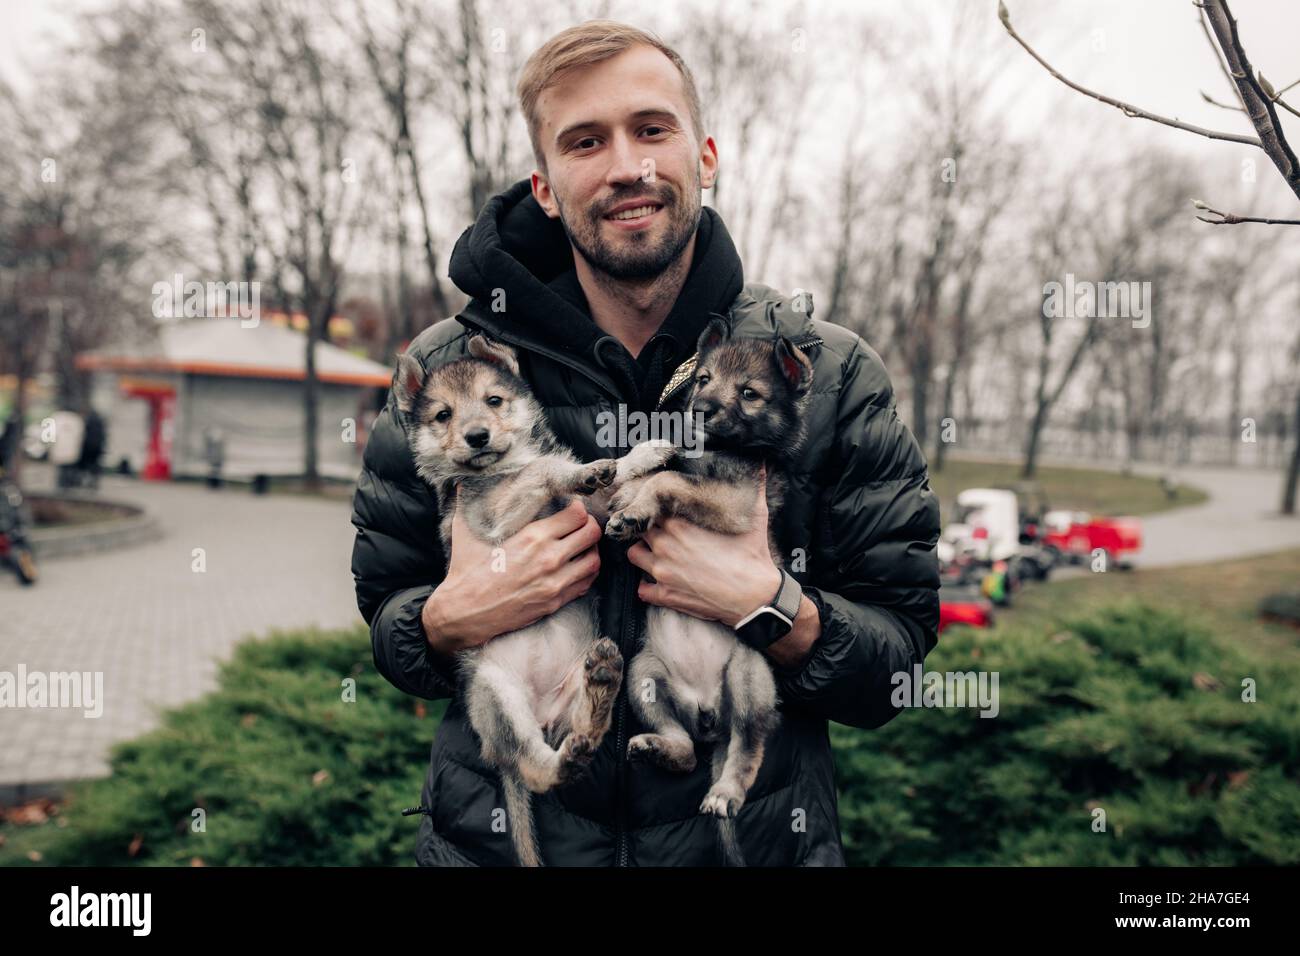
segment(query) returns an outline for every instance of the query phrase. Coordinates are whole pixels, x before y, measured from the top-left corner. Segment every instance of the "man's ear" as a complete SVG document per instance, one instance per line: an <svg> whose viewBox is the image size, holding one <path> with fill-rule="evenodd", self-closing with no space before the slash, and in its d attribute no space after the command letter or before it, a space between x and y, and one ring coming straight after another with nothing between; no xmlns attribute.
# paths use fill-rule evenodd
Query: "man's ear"
<svg viewBox="0 0 1300 956"><path fill-rule="evenodd" d="M715 184L718 173L718 155L715 140L711 137L706 137L700 151L700 180L702 189L709 189Z"/></svg>
<svg viewBox="0 0 1300 956"><path fill-rule="evenodd" d="M713 318L708 324L698 339L696 348L697 354L701 354L730 338L730 327L723 318Z"/></svg>
<svg viewBox="0 0 1300 956"><path fill-rule="evenodd" d="M793 345L788 338L781 336L776 341L774 355L783 378L798 396L805 394L811 386L813 377L813 367L811 362L803 352Z"/></svg>
<svg viewBox="0 0 1300 956"><path fill-rule="evenodd" d="M502 367L516 377L520 376L517 352L509 345L493 340L482 334L477 334L470 337L468 344L468 351L474 357Z"/></svg>
<svg viewBox="0 0 1300 956"><path fill-rule="evenodd" d="M413 412L417 396L423 385L425 378L424 370L416 358L408 352L402 354L399 358L392 388L393 394L399 410L408 416Z"/></svg>
<svg viewBox="0 0 1300 956"><path fill-rule="evenodd" d="M533 197L538 204L549 218L554 219L559 217L559 208L549 183L542 172L534 169L531 175L531 187Z"/></svg>

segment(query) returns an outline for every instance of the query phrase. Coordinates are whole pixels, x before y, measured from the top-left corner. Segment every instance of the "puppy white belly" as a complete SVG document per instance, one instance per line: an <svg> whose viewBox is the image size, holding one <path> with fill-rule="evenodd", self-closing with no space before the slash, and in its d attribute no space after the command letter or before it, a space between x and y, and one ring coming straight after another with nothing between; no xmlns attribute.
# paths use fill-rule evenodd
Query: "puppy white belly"
<svg viewBox="0 0 1300 956"><path fill-rule="evenodd" d="M515 676L528 693L534 713L545 726L553 713L564 709L581 682L579 673L587 652L597 635L592 606L589 598L583 597L572 602L552 615L524 628L494 638L485 645L480 656L480 663L489 662Z"/></svg>
<svg viewBox="0 0 1300 956"><path fill-rule="evenodd" d="M647 644L663 663L674 686L688 691L698 700L713 700L721 684L726 667L737 646L737 640L732 630L719 622L702 620L671 609L651 605L647 609Z"/></svg>

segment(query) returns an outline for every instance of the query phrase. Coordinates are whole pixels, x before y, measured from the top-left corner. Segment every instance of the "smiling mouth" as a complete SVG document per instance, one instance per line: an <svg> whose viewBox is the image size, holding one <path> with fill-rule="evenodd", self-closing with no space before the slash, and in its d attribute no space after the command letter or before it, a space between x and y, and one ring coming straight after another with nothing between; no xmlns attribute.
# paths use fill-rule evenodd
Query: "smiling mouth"
<svg viewBox="0 0 1300 956"><path fill-rule="evenodd" d="M609 214L603 217L607 221L623 224L636 224L648 220L655 214L663 208L662 204L654 203L647 203L640 206Z"/></svg>

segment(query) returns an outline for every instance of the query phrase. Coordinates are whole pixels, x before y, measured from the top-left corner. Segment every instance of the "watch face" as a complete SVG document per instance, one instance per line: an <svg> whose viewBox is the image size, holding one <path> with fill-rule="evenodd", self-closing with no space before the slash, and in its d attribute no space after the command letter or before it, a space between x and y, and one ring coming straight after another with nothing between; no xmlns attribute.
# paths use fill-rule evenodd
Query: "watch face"
<svg viewBox="0 0 1300 956"><path fill-rule="evenodd" d="M764 608L755 617L740 628L737 633L745 643L760 650L765 648L787 634L792 629L792 622L774 608Z"/></svg>

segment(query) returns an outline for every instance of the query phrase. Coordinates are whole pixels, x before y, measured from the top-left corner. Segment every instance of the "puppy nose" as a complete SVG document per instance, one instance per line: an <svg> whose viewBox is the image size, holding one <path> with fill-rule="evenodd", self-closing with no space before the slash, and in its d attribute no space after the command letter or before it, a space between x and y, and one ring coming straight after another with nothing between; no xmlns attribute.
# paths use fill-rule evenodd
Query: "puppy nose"
<svg viewBox="0 0 1300 956"><path fill-rule="evenodd" d="M490 432L485 428L478 428L466 432L464 437L467 444L473 448L482 448L488 444L490 437Z"/></svg>
<svg viewBox="0 0 1300 956"><path fill-rule="evenodd" d="M701 708L699 712L699 718L700 730L707 733L715 729L717 722L717 713L715 709Z"/></svg>

